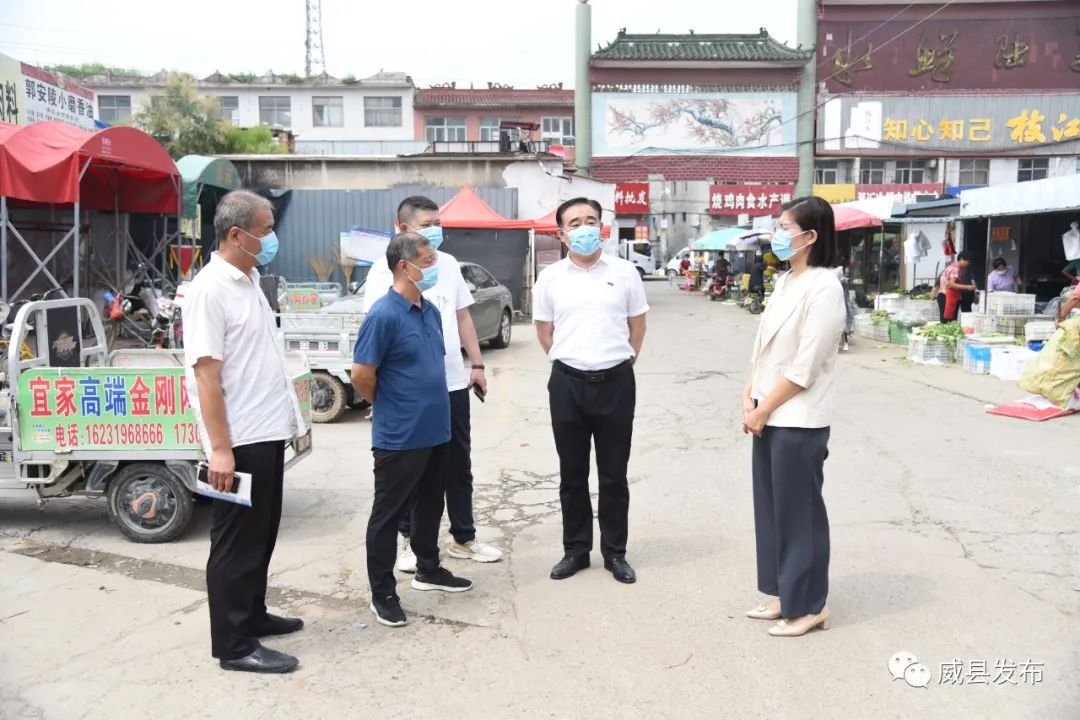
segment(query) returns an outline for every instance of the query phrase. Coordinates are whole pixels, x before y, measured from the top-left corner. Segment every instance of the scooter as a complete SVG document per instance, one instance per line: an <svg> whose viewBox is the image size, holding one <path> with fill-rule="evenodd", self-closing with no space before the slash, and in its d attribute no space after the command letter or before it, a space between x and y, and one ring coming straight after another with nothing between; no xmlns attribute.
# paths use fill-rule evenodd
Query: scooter
<svg viewBox="0 0 1080 720"><path fill-rule="evenodd" d="M733 279L731 275L724 276L718 275L714 275L711 280L710 285L707 291L707 295L711 301L720 300L726 300L729 294Z"/></svg>

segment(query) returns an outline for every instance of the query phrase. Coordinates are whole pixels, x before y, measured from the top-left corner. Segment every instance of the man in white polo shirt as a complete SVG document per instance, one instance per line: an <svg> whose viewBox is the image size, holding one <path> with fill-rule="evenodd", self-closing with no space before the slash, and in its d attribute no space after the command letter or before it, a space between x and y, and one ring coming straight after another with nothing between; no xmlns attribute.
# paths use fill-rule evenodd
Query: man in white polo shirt
<svg viewBox="0 0 1080 720"><path fill-rule="evenodd" d="M564 558L551 570L551 579L562 580L589 566L593 542L592 507L589 491L590 449L595 442L599 487L598 520L605 568L621 583L635 583L636 574L626 560L629 497L627 470L631 447L636 388L633 367L643 345L648 307L642 281L633 263L601 251L600 204L584 197L565 201L555 212L561 240L569 248L568 256L540 272L533 293L534 318L540 344L553 365L548 387L553 434L560 461L560 495L563 523Z"/></svg>
<svg viewBox="0 0 1080 720"><path fill-rule="evenodd" d="M252 474L251 507L214 499L210 553L206 569L213 655L224 669L265 673L285 673L297 668L298 658L260 645L259 637L292 633L303 628L303 620L269 615L265 604L268 568L276 541L282 507L285 444L297 434L298 410L287 374L271 310L260 287L257 266L271 262L278 247L269 201L249 191L233 191L220 201L213 220L218 249L192 282L183 307L188 394L197 415L204 443L208 448L208 480L219 492L232 490L234 471Z"/></svg>
<svg viewBox="0 0 1080 720"><path fill-rule="evenodd" d="M500 561L502 553L498 548L477 540L473 514L473 478L471 466L471 423L470 388L475 385L486 395L487 383L477 333L468 309L474 302L463 278L458 262L452 255L439 250L443 237L438 205L425 196L409 196L399 204L397 215L397 232L415 232L425 238L438 253L438 281L421 294L438 309L442 322L445 345L445 369L451 409L451 438L445 466L445 501L452 539L446 551L451 557L487 563ZM364 305L368 309L388 292L394 280L385 258L380 257L372 266L365 282ZM416 571L416 557L410 545L411 513L408 508L398 524L402 542L396 567L399 572L412 573ZM467 374L461 352L463 346L469 357L471 367Z"/></svg>

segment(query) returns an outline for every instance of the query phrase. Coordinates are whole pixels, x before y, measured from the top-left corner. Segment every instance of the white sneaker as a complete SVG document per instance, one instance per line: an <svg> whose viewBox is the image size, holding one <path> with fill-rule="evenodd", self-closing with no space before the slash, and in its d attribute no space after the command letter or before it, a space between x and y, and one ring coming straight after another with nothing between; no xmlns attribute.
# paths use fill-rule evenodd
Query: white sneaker
<svg viewBox="0 0 1080 720"><path fill-rule="evenodd" d="M503 553L497 548L491 545L474 540L463 544L453 541L450 544L447 551L449 556L459 559L470 559L479 562L485 563L498 562L502 557Z"/></svg>
<svg viewBox="0 0 1080 720"><path fill-rule="evenodd" d="M410 541L408 538L403 538L402 544L396 564L396 568L399 572L412 574L416 572L417 563L417 559L411 548Z"/></svg>

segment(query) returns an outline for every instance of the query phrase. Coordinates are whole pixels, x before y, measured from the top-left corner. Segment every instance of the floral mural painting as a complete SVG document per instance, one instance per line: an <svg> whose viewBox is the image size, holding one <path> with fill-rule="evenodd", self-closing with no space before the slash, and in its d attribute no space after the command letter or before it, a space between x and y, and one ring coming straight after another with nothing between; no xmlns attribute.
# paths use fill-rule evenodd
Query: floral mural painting
<svg viewBox="0 0 1080 720"><path fill-rule="evenodd" d="M704 96L676 98L670 96L610 96L601 99L599 107L594 106L594 116L602 112L604 132L603 145L614 154L625 152L659 152L665 150L730 150L767 152L771 154L789 154L789 129L793 135L793 123L784 123L784 117L791 114L787 98L781 94L774 98L761 96L731 97Z"/></svg>

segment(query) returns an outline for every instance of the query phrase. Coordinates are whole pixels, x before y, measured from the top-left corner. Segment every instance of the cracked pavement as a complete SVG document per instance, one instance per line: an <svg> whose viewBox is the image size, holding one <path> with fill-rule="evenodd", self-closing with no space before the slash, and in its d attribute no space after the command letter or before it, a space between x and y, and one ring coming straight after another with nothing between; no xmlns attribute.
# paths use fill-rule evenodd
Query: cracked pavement
<svg viewBox="0 0 1080 720"><path fill-rule="evenodd" d="M153 702L155 717L439 718L463 714L478 718L690 718L719 716L722 707L742 718L1080 718L1080 468L1072 459L1080 416L1038 425L988 416L983 405L1021 397L1016 385L951 369L898 363L902 351L860 339L841 360L840 414L833 428L825 490L832 527L831 630L796 639L775 639L741 613L756 602L748 442L738 429L738 398L758 317L657 283L647 284L653 310L638 376L638 406L631 474L630 553L640 581L629 587L614 582L594 552L592 569L557 584L546 577L559 554L558 466L547 421L546 367L529 326L518 324L509 350L484 352L493 377L487 404L473 403L476 516L480 537L506 549L504 562L486 565L446 559L447 566L477 582L473 592L450 596L400 589L411 624L398 630L378 626L369 614L363 539L372 494L368 426L355 411L337 425L316 427L315 454L287 475L283 528L271 570L270 605L306 619L305 631L267 643L300 656L301 668L289 677L255 677L221 672L210 657L203 577L210 513L198 506L191 530L177 543L153 546L128 543L107 521L104 500L52 500L40 511L29 493L0 493L0 718L114 718ZM941 685L939 664L950 660L1044 662L1043 682ZM885 662L898 650L911 651L930 667L934 682L924 690L890 679Z"/></svg>

